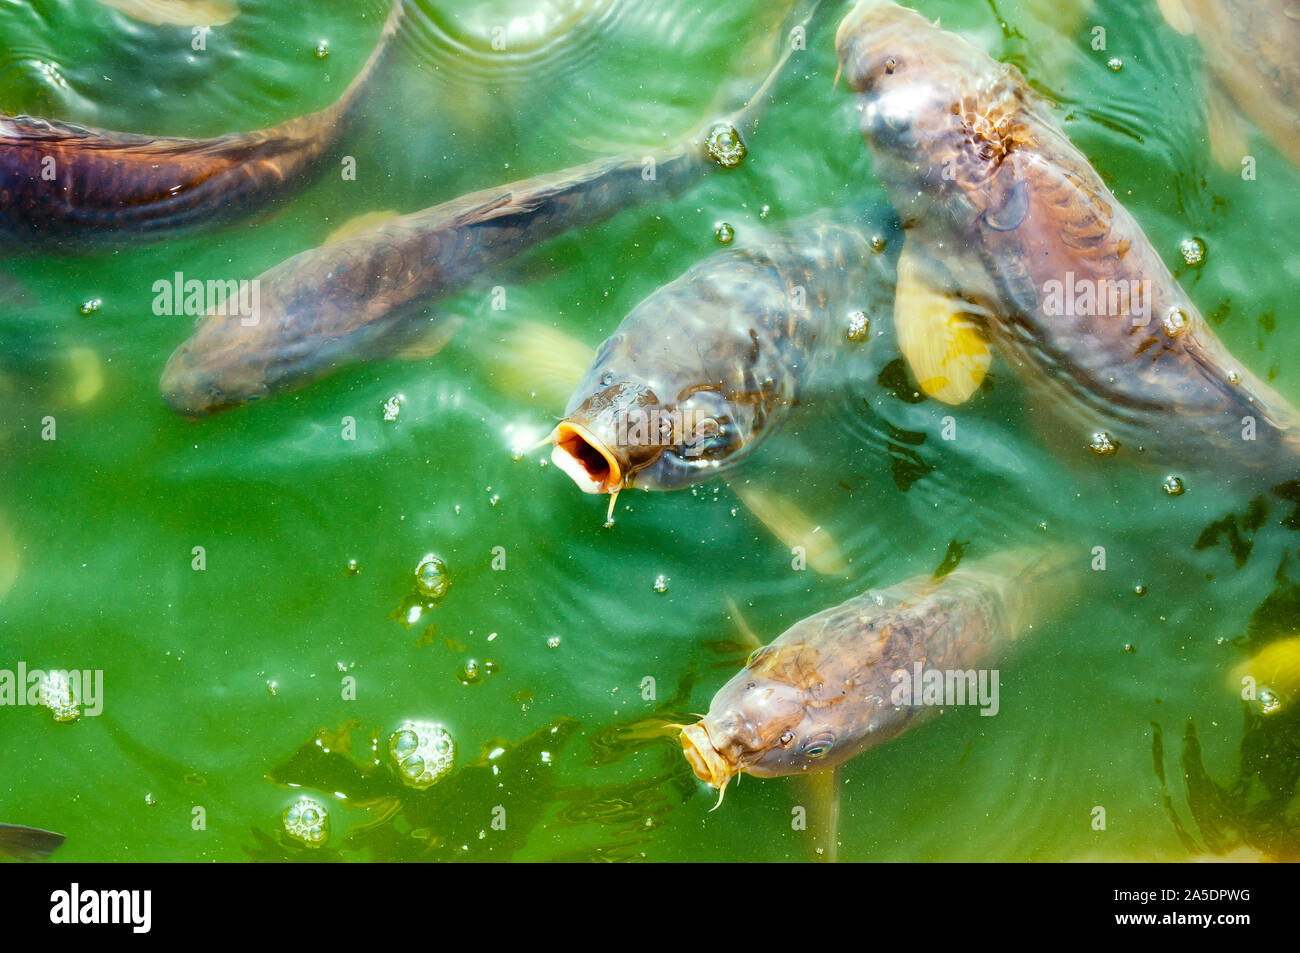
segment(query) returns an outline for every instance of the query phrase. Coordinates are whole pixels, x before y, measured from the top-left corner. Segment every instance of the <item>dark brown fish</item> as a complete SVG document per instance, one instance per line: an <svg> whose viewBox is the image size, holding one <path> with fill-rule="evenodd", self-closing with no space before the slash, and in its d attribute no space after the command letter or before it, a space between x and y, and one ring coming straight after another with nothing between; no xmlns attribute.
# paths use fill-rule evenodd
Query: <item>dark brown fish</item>
<svg viewBox="0 0 1300 953"><path fill-rule="evenodd" d="M0 857L6 857L23 861L37 861L49 858L65 841L65 836L44 830L16 825L0 824Z"/></svg>
<svg viewBox="0 0 1300 953"><path fill-rule="evenodd" d="M863 133L909 237L899 267L901 301L905 276L913 249L959 275L959 290L985 303L984 333L1052 409L1066 417L1074 445L1165 466L1213 468L1217 474L1283 480L1300 473L1300 414L1228 352L1179 286L1142 230L1064 134L1045 101L1027 86L1021 74L915 13L884 0L865 0L842 21L836 40L843 70L859 98Z"/></svg>
<svg viewBox="0 0 1300 953"><path fill-rule="evenodd" d="M683 141L660 151L614 157L484 190L389 221L354 236L303 252L259 276L260 302L257 316L209 314L169 359L160 384L163 396L176 412L201 417L304 385L349 364L391 357L437 333L438 318L425 313L430 303L460 290L486 270L570 229L596 224L624 209L677 194L715 166L732 167L743 159L744 143L792 51L784 31L775 67L743 107L722 120L707 123ZM820 0L800 2L793 23L807 23Z"/></svg>
<svg viewBox="0 0 1300 953"><path fill-rule="evenodd" d="M404 0L396 0L375 50L341 98L328 108L264 130L209 139L166 138L105 131L29 116L0 116L0 243L21 248L65 243L71 247L165 237L261 211L289 197L359 124L363 100L371 82L387 59L402 16Z"/></svg>

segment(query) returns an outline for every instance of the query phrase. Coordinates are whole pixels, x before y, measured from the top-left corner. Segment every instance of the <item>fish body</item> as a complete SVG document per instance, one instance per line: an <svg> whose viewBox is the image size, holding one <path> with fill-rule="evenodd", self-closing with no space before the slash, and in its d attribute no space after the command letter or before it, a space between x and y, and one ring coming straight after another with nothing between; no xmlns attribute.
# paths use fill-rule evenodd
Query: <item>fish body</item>
<svg viewBox="0 0 1300 953"><path fill-rule="evenodd" d="M721 120L706 123L684 139L664 149L612 157L488 189L388 221L373 228L296 255L259 277L260 313L255 317L207 314L191 337L173 353L162 375L161 392L174 411L187 416L203 416L305 385L349 364L391 357L435 333L439 318L425 313L430 303L461 290L482 272L570 229L596 224L629 207L678 194L715 166L734 167L745 155L743 137L753 130L771 88L791 56L791 44L785 43L772 71L742 107ZM820 0L803 0L796 9L806 23L816 11Z"/></svg>
<svg viewBox="0 0 1300 953"><path fill-rule="evenodd" d="M864 338L868 320L892 299L894 261L900 235L897 222L888 210L873 210L858 218L821 216L764 234L750 243L713 254L638 304L604 343L572 397L553 436L552 460L586 492L615 492L621 488L674 489L707 479L741 461L801 398L814 387L819 374L838 355L857 346L850 338L855 313Z"/></svg>
<svg viewBox="0 0 1300 953"><path fill-rule="evenodd" d="M1024 550L1004 554L958 568L939 579L923 575L883 590L872 590L801 620L751 656L745 667L716 693L703 720L683 730L682 746L698 777L719 788L741 772L767 778L830 770L935 715L950 704L970 704L997 673L977 673L994 662L1033 624L1035 611L1048 602L1043 592L1060 578L1064 558L1058 553ZM961 685L965 700L929 699L911 692L917 669L939 673L945 684ZM995 706L997 680L992 683Z"/></svg>
<svg viewBox="0 0 1300 953"><path fill-rule="evenodd" d="M665 197L686 186L708 161L702 149L681 148L656 155L656 177L644 179L645 156L623 156L482 190L419 212L393 218L375 228L299 253L260 276L257 316L209 314L169 359L160 384L163 395L174 411L189 416L204 416L306 384L349 364L390 357L430 333L439 319L424 314L430 302L464 289L477 275L570 228L597 223L636 202Z"/></svg>
<svg viewBox="0 0 1300 953"><path fill-rule="evenodd" d="M17 825L0 824L0 856L23 861L35 861L47 859L65 842L65 836L45 830Z"/></svg>
<svg viewBox="0 0 1300 953"><path fill-rule="evenodd" d="M1215 336L1139 227L1014 67L1000 63L912 11L882 0L864 0L842 22L836 38L842 69L859 98L862 131L875 159L876 168L914 242L959 277L961 290L985 304L985 331L1004 358L1076 428L1078 444L1102 453L1139 451L1152 462L1193 467L1204 464L1284 478L1295 474L1300 453L1300 416L1288 402L1239 363Z"/></svg>
<svg viewBox="0 0 1300 953"><path fill-rule="evenodd" d="M303 185L311 171L357 128L365 93L390 54L406 0L396 0L374 53L340 99L328 108L264 130L206 139L155 137L100 130L31 116L0 116L0 244L21 247L100 244L162 238L262 211Z"/></svg>

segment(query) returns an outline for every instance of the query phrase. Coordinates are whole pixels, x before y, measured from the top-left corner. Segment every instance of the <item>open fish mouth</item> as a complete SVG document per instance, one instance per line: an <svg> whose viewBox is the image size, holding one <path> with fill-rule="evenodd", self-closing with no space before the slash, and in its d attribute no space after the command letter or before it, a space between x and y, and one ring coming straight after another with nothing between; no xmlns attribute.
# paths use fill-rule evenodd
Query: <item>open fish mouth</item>
<svg viewBox="0 0 1300 953"><path fill-rule="evenodd" d="M717 750L712 743L702 723L683 727L680 740L685 755L698 778L716 788L724 789L729 780L738 773Z"/></svg>
<svg viewBox="0 0 1300 953"><path fill-rule="evenodd" d="M584 493L615 493L623 486L623 470L615 455L606 445L583 426L572 422L562 422L556 428L552 436L553 447L551 455L551 461L570 477Z"/></svg>

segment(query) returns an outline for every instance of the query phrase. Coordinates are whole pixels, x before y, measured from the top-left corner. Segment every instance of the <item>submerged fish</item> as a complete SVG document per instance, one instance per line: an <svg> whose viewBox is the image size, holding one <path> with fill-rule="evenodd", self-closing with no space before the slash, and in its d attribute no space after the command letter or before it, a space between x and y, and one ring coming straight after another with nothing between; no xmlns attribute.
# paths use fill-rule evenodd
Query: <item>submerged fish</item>
<svg viewBox="0 0 1300 953"><path fill-rule="evenodd" d="M209 313L169 360L160 383L163 396L176 412L190 416L207 415L306 384L349 364L395 356L435 333L439 318L425 314L429 304L466 287L474 277L536 245L572 229L598 223L624 209L680 192L711 168L738 165L746 151L741 132L750 132L773 84L792 54L783 32L782 52L773 70L745 106L721 121L709 123L668 149L599 160L577 167L487 189L396 219L296 255L261 276L258 315L246 316ZM807 0L799 6L805 23L815 11L819 0Z"/></svg>
<svg viewBox="0 0 1300 953"><path fill-rule="evenodd" d="M814 385L819 372L837 355L869 335L868 322L892 297L899 226L889 211L872 210L856 220L820 217L765 235L753 244L715 253L638 304L604 343L571 398L553 435L552 459L585 493L615 493L626 487L663 490L684 487L719 474L744 459Z"/></svg>
<svg viewBox="0 0 1300 953"><path fill-rule="evenodd" d="M900 260L896 318L900 338L918 321L941 339L935 353L964 352L961 371L976 382L989 364L985 335L1053 408L1067 415L1076 445L1100 454L1135 453L1163 465L1209 465L1282 479L1296 475L1300 453L1300 414L1231 356L1190 302L1134 219L1112 195L1084 156L1068 140L1044 100L1028 87L1020 73L908 10L885 0L864 0L841 22L836 41L843 72L859 96L862 130L875 158L875 168L910 231ZM948 327L933 320L935 308L905 306L933 288L977 302L975 323ZM924 387L931 370L930 359L908 355ZM973 388L965 387L942 399L961 400Z"/></svg>
<svg viewBox="0 0 1300 953"><path fill-rule="evenodd" d="M1227 168L1236 168L1248 152L1238 113L1238 106L1291 162L1300 167L1300 5L1293 0L1157 0L1160 9L1168 23L1183 34L1195 34L1204 51L1211 82L1207 90L1210 142L1216 158Z"/></svg>
<svg viewBox="0 0 1300 953"><path fill-rule="evenodd" d="M35 861L47 859L63 844L66 839L63 835L35 828L0 823L0 857L10 858L22 861Z"/></svg>
<svg viewBox="0 0 1300 953"><path fill-rule="evenodd" d="M0 178L4 183L4 202L0 204L0 243L23 246L65 243L91 243L168 237L186 229L210 225L265 209L305 183L308 173L358 127L364 95L391 51L406 0L396 0L375 51L339 100L326 109L259 131L206 139L156 137L99 130L36 117L0 115Z"/></svg>
<svg viewBox="0 0 1300 953"><path fill-rule="evenodd" d="M1035 611L1051 602L1045 591L1062 570L1064 556L1054 551L1016 551L957 568L941 578L923 575L883 590L872 590L804 619L752 655L745 668L719 690L702 720L681 730L681 746L697 777L720 790L719 803L729 781L741 773L771 777L827 771L955 704L978 704L990 712L997 704L997 671L978 671L995 662L1014 640L1031 628Z"/></svg>

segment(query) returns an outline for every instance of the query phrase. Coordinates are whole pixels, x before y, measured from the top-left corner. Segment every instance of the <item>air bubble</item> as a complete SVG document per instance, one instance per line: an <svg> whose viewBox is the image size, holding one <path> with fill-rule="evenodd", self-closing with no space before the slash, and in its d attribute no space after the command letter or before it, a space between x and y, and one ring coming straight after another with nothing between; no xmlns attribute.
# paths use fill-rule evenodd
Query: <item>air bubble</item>
<svg viewBox="0 0 1300 953"><path fill-rule="evenodd" d="M747 154L747 150L738 131L731 124L721 123L711 129L706 139L705 145L708 156L721 167L730 169L739 166Z"/></svg>
<svg viewBox="0 0 1300 953"><path fill-rule="evenodd" d="M1268 687L1260 687L1257 692L1257 700L1261 713L1266 715L1270 715L1280 711L1283 706L1281 698L1278 694Z"/></svg>
<svg viewBox="0 0 1300 953"><path fill-rule="evenodd" d="M1181 478L1175 475L1169 475L1165 477L1162 485L1165 492L1171 496L1179 496L1183 495L1185 491L1185 487Z"/></svg>
<svg viewBox="0 0 1300 953"><path fill-rule="evenodd" d="M1189 320L1187 315L1182 309L1175 307L1169 310L1164 319L1163 326L1166 333L1169 337L1176 337L1184 333L1189 325Z"/></svg>
<svg viewBox="0 0 1300 953"><path fill-rule="evenodd" d="M418 790L426 790L447 774L453 766L455 753L454 739L442 724L409 720L404 722L390 735L387 747L390 764L403 783Z"/></svg>
<svg viewBox="0 0 1300 953"><path fill-rule="evenodd" d="M869 319L864 311L854 311L849 316L847 335L849 341L856 343L866 339L869 331Z"/></svg>
<svg viewBox="0 0 1300 953"><path fill-rule="evenodd" d="M99 311L103 303L101 298L93 298L85 301L81 304L79 310L82 315L89 315Z"/></svg>
<svg viewBox="0 0 1300 953"><path fill-rule="evenodd" d="M668 579L665 575L661 574L656 577L656 578L653 584L653 589L656 593L665 594L668 590Z"/></svg>
<svg viewBox="0 0 1300 953"><path fill-rule="evenodd" d="M51 671L46 673L38 688L38 698L41 705L50 709L56 722L63 723L75 722L81 718L81 705L74 691L72 683L67 674L60 671Z"/></svg>
<svg viewBox="0 0 1300 953"><path fill-rule="evenodd" d="M1124 64L1121 58L1117 57L1112 57L1107 62L1108 68L1117 72L1122 70Z"/></svg>
<svg viewBox="0 0 1300 953"><path fill-rule="evenodd" d="M406 399L404 395L399 393L388 398L383 405L383 420L387 422L393 422L397 420L401 412L404 403Z"/></svg>
<svg viewBox="0 0 1300 953"><path fill-rule="evenodd" d="M451 584L448 568L444 561L434 554L430 552L422 558L415 571L416 587L419 593L438 602L445 597Z"/></svg>
<svg viewBox="0 0 1300 953"><path fill-rule="evenodd" d="M314 51L315 55L318 59L323 59L328 56L329 50L328 41L322 39L316 46Z"/></svg>
<svg viewBox="0 0 1300 953"><path fill-rule="evenodd" d="M321 847L329 838L329 816L325 807L317 801L304 796L285 809L282 818L283 830L288 837L307 847L314 848Z"/></svg>
<svg viewBox="0 0 1300 953"><path fill-rule="evenodd" d="M1107 432L1098 432L1093 435L1089 447L1092 452L1100 456L1113 456L1117 451L1118 445Z"/></svg>
<svg viewBox="0 0 1300 953"><path fill-rule="evenodd" d="M1179 244L1179 251L1182 258L1189 267L1200 267L1204 263L1206 255L1206 245L1202 239L1195 237L1190 237L1182 240Z"/></svg>
<svg viewBox="0 0 1300 953"><path fill-rule="evenodd" d="M719 243L723 245L728 245L734 240L735 234L734 228L728 223L724 222L720 222L715 227L715 235Z"/></svg>

